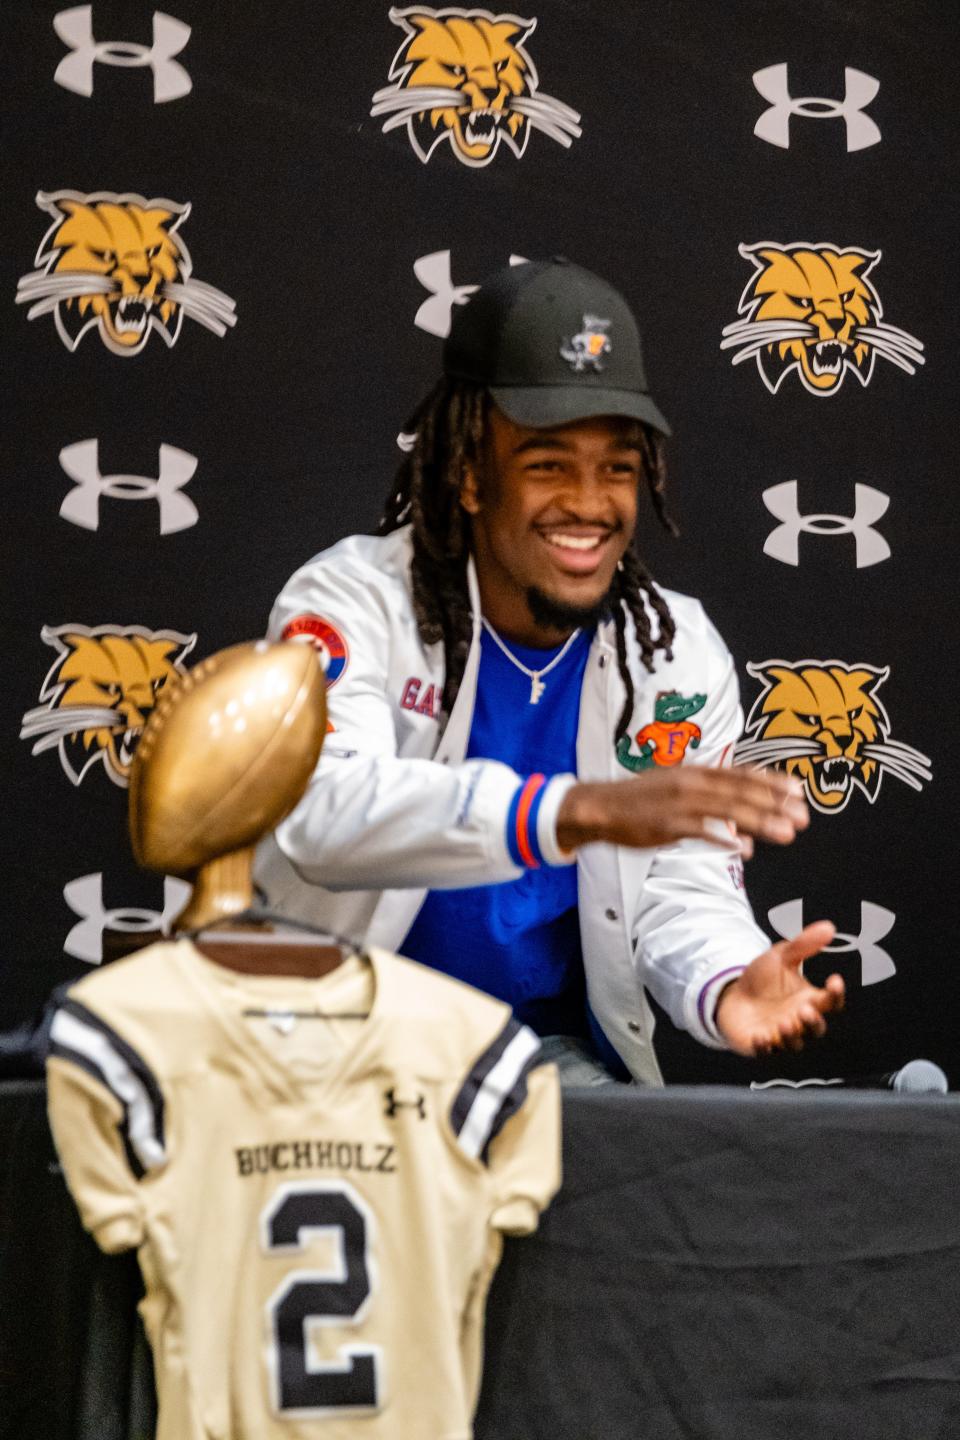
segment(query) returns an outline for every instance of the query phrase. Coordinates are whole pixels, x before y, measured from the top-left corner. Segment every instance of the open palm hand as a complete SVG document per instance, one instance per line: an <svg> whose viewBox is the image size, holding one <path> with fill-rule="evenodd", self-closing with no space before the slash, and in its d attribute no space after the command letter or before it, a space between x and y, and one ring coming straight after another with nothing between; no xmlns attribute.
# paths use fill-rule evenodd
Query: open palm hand
<svg viewBox="0 0 960 1440"><path fill-rule="evenodd" d="M828 920L809 924L793 940L779 942L756 958L721 994L714 1020L720 1033L733 1050L743 1055L762 1055L781 1048L801 1050L807 1038L824 1034L827 1014L843 1008L845 992L842 976L831 974L823 988L811 984L802 976L802 963L828 945L836 930Z"/></svg>

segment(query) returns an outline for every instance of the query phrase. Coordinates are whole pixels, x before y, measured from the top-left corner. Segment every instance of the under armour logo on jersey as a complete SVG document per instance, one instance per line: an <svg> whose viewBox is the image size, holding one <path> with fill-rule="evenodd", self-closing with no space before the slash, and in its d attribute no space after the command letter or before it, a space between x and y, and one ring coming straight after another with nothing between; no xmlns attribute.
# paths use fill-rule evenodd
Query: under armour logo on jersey
<svg viewBox="0 0 960 1440"><path fill-rule="evenodd" d="M790 117L796 115L815 120L843 118L846 124L846 148L848 152L862 150L879 142L882 137L878 125L862 111L876 96L880 87L879 81L864 72L845 66L845 93L842 101L816 97L793 98L789 92L787 63L781 63L758 70L752 77L757 91L772 104L757 120L754 129L755 136L781 148L790 148Z"/></svg>
<svg viewBox="0 0 960 1440"><path fill-rule="evenodd" d="M54 17L53 24L57 35L72 52L59 63L53 79L64 88L85 97L91 96L94 88L94 65L99 63L126 68L150 67L153 71L154 103L163 103L186 96L192 90L192 81L186 69L173 58L185 48L191 34L190 26L162 12L153 12L153 47L125 41L96 41L93 34L92 5L82 5L61 11Z"/></svg>
<svg viewBox="0 0 960 1440"><path fill-rule="evenodd" d="M891 956L876 943L885 938L895 925L895 913L871 902L861 901L860 931L858 935L839 932L821 954L859 953L861 960L861 985L868 986L895 976L896 968ZM768 921L783 939L793 938L803 928L804 900L800 898L779 904L768 911Z"/></svg>
<svg viewBox="0 0 960 1440"><path fill-rule="evenodd" d="M384 1114L389 1118L394 1118L399 1110L408 1108L417 1110L420 1119L426 1119L425 1096L420 1093L415 1100L398 1100L393 1086L383 1093L386 1103Z"/></svg>
<svg viewBox="0 0 960 1440"><path fill-rule="evenodd" d="M162 912L136 907L105 909L103 901L103 872L94 872L71 881L64 887L63 895L68 907L81 919L70 930L64 943L64 951L75 958L94 964L101 964L103 957L103 939L106 932L129 934L147 934L165 930L187 902L192 887L185 881L169 876L164 878Z"/></svg>
<svg viewBox="0 0 960 1440"><path fill-rule="evenodd" d="M77 487L65 497L59 512L64 519L83 528L97 530L99 525L99 503L102 496L123 500L157 500L160 513L160 534L166 536L197 524L198 512L194 502L180 492L196 472L198 460L188 452L167 444L159 446L159 472L156 478L125 474L102 475L99 468L98 439L88 439L62 448L59 457L61 466Z"/></svg>
<svg viewBox="0 0 960 1440"><path fill-rule="evenodd" d="M415 261L413 267L415 275L425 289L430 292L429 298L421 303L413 322L421 329L440 338L446 338L450 332L453 306L464 304L479 287L475 284L454 285L451 270L451 251L440 250L421 257ZM511 254L509 262L513 266L526 263L525 257Z"/></svg>
<svg viewBox="0 0 960 1440"><path fill-rule="evenodd" d="M866 568L890 558L891 549L884 537L871 526L886 513L890 503L888 496L872 487L857 483L854 488L855 509L853 517L828 514L800 515L796 481L788 481L769 488L762 493L765 507L782 523L770 532L763 547L765 553L793 567L799 565L799 534L805 533L823 536L853 534L856 542L856 568Z"/></svg>

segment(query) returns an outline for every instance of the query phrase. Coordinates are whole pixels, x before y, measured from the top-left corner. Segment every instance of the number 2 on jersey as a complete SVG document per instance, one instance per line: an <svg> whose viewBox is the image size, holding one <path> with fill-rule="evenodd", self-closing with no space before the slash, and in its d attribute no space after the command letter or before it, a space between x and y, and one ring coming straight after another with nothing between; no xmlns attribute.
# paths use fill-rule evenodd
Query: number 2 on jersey
<svg viewBox="0 0 960 1440"><path fill-rule="evenodd" d="M344 1182L287 1184L279 1190L261 1216L261 1246L267 1254L301 1254L318 1235L334 1242L336 1261L325 1270L295 1270L270 1297L267 1308L272 1331L270 1360L276 1413L304 1415L335 1410L378 1409L381 1402L381 1354L378 1346L341 1345L336 1362L317 1364L308 1354L309 1324L344 1327L361 1323L371 1295L371 1261L367 1245L373 1217L352 1186Z"/></svg>

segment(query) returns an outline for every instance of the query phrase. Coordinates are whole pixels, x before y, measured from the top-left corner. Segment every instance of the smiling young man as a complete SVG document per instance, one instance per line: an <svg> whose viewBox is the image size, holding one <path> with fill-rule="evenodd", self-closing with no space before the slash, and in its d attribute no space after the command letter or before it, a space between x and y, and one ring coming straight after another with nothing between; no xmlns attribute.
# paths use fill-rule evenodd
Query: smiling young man
<svg viewBox="0 0 960 1440"><path fill-rule="evenodd" d="M834 934L824 921L773 947L753 920L743 889L738 833L787 844L808 819L797 785L783 776L728 768L742 720L732 658L695 600L655 588L635 549L639 489L647 485L664 524L662 442L669 429L648 392L636 324L623 298L600 278L560 259L499 270L454 317L441 381L416 413L414 446L401 467L378 537L348 537L294 574L271 615L270 634L315 642L327 660L331 732L310 790L260 854L259 878L277 907L409 955L509 1001L574 1082L616 1077L660 1084L647 991L703 1043L752 1055L820 1033L844 995L840 977L812 987L799 970Z"/></svg>

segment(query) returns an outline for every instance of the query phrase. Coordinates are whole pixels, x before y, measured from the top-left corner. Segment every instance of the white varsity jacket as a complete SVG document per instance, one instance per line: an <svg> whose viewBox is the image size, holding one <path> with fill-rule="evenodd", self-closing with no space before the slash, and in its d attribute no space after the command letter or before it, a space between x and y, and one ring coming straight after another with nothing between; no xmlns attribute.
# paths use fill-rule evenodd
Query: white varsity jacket
<svg viewBox="0 0 960 1440"><path fill-rule="evenodd" d="M573 863L557 846L554 827L559 804L574 776L522 777L500 761L463 760L470 732L480 653L479 597L472 565L468 575L475 630L459 694L443 733L438 722L444 677L443 645L424 646L418 634L411 595L409 528L384 537L350 536L298 569L278 598L269 622L270 638L298 636L317 644L327 669L330 728L310 786L295 810L260 847L256 874L273 907L397 951L429 890L509 881L527 865ZM724 985L772 943L753 920L736 851L686 840L665 848L637 850L594 843L576 853L582 949L590 1004L601 1026L635 1078L650 1085L663 1083L652 1045L653 1017L644 993L647 989L678 1024L708 1046L723 1048L712 1021L716 1000ZM624 699L611 622L599 625L582 687L577 744L579 780L624 779L631 772L622 761L680 748L684 764L728 764L743 721L733 660L697 601L665 590L677 628L671 663L658 651L655 674L646 672L628 622L626 646L636 693L628 751L618 758L613 737ZM684 697L689 720L639 731L659 719L654 701L666 691Z"/></svg>

